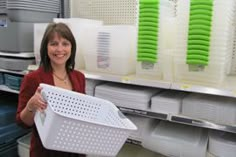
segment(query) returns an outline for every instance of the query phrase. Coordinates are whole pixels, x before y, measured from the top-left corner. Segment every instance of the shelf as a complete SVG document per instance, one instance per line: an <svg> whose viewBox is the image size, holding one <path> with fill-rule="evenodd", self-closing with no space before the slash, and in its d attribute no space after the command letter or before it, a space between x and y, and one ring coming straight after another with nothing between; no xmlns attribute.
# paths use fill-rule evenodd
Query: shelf
<svg viewBox="0 0 236 157"><path fill-rule="evenodd" d="M15 74L23 75L27 74L28 71L27 70L25 71L12 71L10 70L0 69L0 72L8 73Z"/></svg>
<svg viewBox="0 0 236 157"><path fill-rule="evenodd" d="M157 80L153 79L141 78L136 77L138 76L132 75L121 76L119 75L115 75L103 73L88 72L84 70L79 70L86 75L84 76L89 79L93 79L105 81L109 81L113 82L129 84L138 85L146 86L151 87L161 88L168 89L171 87L171 83Z"/></svg>
<svg viewBox="0 0 236 157"><path fill-rule="evenodd" d="M123 112L121 113L126 113L134 115L139 115L140 117L140 115L144 117L153 118L155 119L166 120L168 119L168 115L163 113L158 113L147 111L134 109L122 107L117 107Z"/></svg>
<svg viewBox="0 0 236 157"><path fill-rule="evenodd" d="M0 85L0 91L3 91L12 93L19 94L19 91L17 90L10 89L10 88L4 85Z"/></svg>
<svg viewBox="0 0 236 157"><path fill-rule="evenodd" d="M213 129L220 130L233 133L236 133L236 125L234 126L224 125L218 124L204 120L196 119L192 119L194 118L179 115L177 116L171 116L171 120L170 121L177 123L185 124L195 126L207 128Z"/></svg>
<svg viewBox="0 0 236 157"><path fill-rule="evenodd" d="M198 85L187 84L183 83L172 83L170 89L177 90L192 92L206 94L208 94L222 96L232 97L236 97L236 90L231 90L216 88L207 87Z"/></svg>
<svg viewBox="0 0 236 157"><path fill-rule="evenodd" d="M223 96L236 97L236 91L230 90L224 90L216 88L207 87L203 86L186 84L182 83L168 83L156 80L145 79L143 78L138 78L134 75L124 76L115 75L99 73L90 73L83 70L79 70L84 73L86 78L91 79L106 81L116 82L121 83L137 85L141 85L150 87L154 87L168 89L179 90L184 91L201 93L208 94ZM172 115L161 113L156 113L156 112L140 110L123 107L117 107L124 113L141 116L151 118L162 120L165 120L178 123L201 127L213 129L220 130L228 132L236 133L236 126L232 126L216 124L215 123L203 120L195 119L193 118L180 115ZM19 93L19 91L15 90L13 90L4 85L0 85L0 90L3 91L14 93ZM24 72L14 72L1 69L0 68L0 72L10 72L24 75L26 73Z"/></svg>
<svg viewBox="0 0 236 157"><path fill-rule="evenodd" d="M149 111L139 110L122 107L117 107L124 113L125 113L133 115L137 115L150 118L158 119L162 120L166 120L172 122L184 124L200 127L208 128L213 129L220 130L228 132L236 133L236 126L223 125L203 120L197 119L195 119L190 117L179 115L175 115L160 113L153 112Z"/></svg>
<svg viewBox="0 0 236 157"><path fill-rule="evenodd" d="M8 57L12 57L25 58L35 58L34 53L32 52L26 52L16 53L2 52L0 50L0 56Z"/></svg>
<svg viewBox="0 0 236 157"><path fill-rule="evenodd" d="M134 75L121 76L117 75L108 74L104 73L88 72L85 70L79 70L84 73L86 78L113 82L129 84L146 86L148 87L152 87L165 89L169 89L182 91L193 92L198 93L215 95L222 96L232 97L236 98L236 89L232 89L232 83L234 87L236 87L235 80L231 78L225 81L225 83L221 86L223 87L209 87L201 85L197 85L184 83L174 83L148 78L140 78Z"/></svg>

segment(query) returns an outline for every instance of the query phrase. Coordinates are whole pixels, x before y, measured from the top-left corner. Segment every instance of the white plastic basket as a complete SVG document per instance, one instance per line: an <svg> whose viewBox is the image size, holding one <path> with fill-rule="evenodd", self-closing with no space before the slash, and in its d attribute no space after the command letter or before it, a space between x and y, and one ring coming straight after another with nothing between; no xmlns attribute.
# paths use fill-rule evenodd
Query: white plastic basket
<svg viewBox="0 0 236 157"><path fill-rule="evenodd" d="M119 151L132 131L137 130L137 127L127 118L123 115L115 105L108 101L94 97L67 90L57 87L44 84L39 84L42 88L42 94L48 105L47 109L43 112L36 112L35 118L34 120L42 142L44 147L48 149L70 152L88 154L107 156L115 156Z"/></svg>

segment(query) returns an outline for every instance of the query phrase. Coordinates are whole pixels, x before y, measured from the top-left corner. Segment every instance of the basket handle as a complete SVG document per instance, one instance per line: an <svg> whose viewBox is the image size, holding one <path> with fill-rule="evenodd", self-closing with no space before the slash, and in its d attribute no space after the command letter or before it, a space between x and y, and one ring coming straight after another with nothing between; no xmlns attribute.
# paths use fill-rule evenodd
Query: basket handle
<svg viewBox="0 0 236 157"><path fill-rule="evenodd" d="M123 119L126 119L126 117L119 109L118 111L118 116Z"/></svg>
<svg viewBox="0 0 236 157"><path fill-rule="evenodd" d="M39 116L41 120L42 124L43 126L45 121L46 115L47 115L45 111L43 111L39 113ZM46 92L42 90L41 93L42 96L45 102L47 103L47 99Z"/></svg>
<svg viewBox="0 0 236 157"><path fill-rule="evenodd" d="M46 93L47 92L43 91L43 88L41 92L42 97L46 103L48 99L47 98Z"/></svg>

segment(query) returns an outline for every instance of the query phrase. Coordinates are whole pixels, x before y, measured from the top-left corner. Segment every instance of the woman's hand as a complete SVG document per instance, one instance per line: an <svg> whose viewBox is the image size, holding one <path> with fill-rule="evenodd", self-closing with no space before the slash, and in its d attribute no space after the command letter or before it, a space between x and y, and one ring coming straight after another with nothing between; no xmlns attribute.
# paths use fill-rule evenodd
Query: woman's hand
<svg viewBox="0 0 236 157"><path fill-rule="evenodd" d="M34 112L37 110L41 111L41 112L46 109L47 105L43 98L41 94L42 87L38 87L35 93L30 99L27 104L26 108L29 110L27 111Z"/></svg>

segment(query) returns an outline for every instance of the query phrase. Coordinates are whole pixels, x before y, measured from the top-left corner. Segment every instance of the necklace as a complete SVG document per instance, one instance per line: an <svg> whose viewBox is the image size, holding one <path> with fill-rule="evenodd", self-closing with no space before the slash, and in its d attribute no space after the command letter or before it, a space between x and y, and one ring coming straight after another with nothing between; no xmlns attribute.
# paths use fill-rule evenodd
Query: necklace
<svg viewBox="0 0 236 157"><path fill-rule="evenodd" d="M67 83L67 73L64 77L64 78L59 77L59 76L54 73L53 74L58 80L63 81L66 85Z"/></svg>

